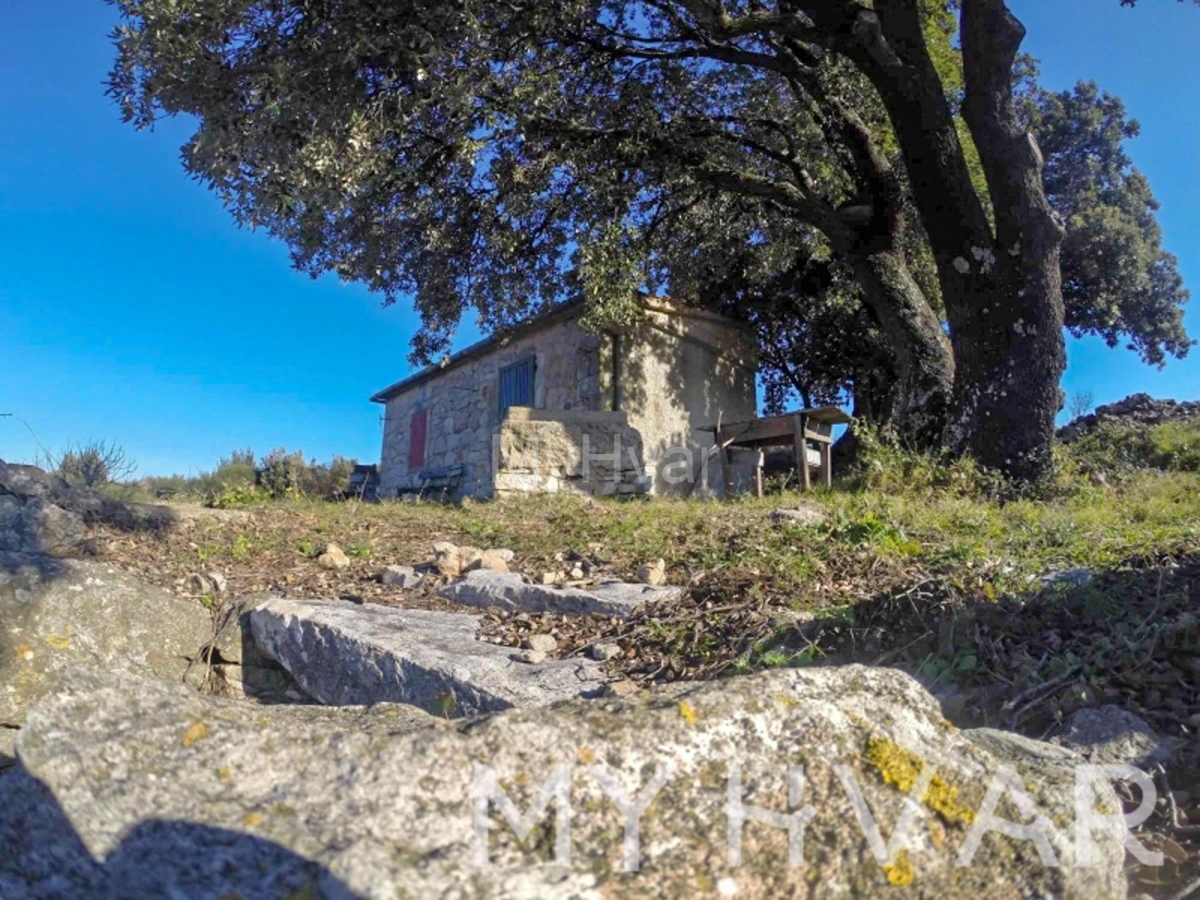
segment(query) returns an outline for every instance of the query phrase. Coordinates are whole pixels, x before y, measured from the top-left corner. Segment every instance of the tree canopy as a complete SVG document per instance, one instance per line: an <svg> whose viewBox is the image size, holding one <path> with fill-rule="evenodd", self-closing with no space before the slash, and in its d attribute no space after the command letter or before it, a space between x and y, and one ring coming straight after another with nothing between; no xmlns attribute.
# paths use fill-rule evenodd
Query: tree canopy
<svg viewBox="0 0 1200 900"><path fill-rule="evenodd" d="M297 267L360 281L389 299L411 295L425 325L414 340L415 359L427 361L445 351L464 308L475 308L486 328L503 327L575 292L589 298L601 318L620 319L638 288L739 307L768 334L797 345L797 387L818 393L874 373L874 413L922 442L944 442L1024 478L1043 473L1062 367L1062 325L1131 341L1150 362L1187 348L1177 317L1183 292L1158 240L1149 189L1111 144L1127 123L1106 97L1017 97L1012 86L1023 28L998 0L933 0L875 0L874 4L825 0L567 0L554 4L471 0L114 0L124 13L110 89L134 124L147 127L161 114L195 116L198 129L183 151L186 169L216 190L240 222L267 229L288 243ZM1102 165L1071 166L1073 123L1104 106L1091 139L1110 156ZM828 335L867 335L841 365L816 353ZM1030 125L1063 146L1043 190L1041 151L1024 134ZM1085 263L1101 244L1121 251L1119 272ZM1050 203L1080 232L1077 267ZM1022 409L1005 398L1024 393Z"/></svg>

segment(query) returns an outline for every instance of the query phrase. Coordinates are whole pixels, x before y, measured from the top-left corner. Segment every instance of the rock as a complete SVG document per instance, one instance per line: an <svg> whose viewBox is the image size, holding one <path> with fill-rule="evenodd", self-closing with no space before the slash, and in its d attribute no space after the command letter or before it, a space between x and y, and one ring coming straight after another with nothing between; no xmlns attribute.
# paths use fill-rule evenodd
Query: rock
<svg viewBox="0 0 1200 900"><path fill-rule="evenodd" d="M585 574L583 569L580 565L576 565L570 570L569 574L570 578L575 580L582 579Z"/></svg>
<svg viewBox="0 0 1200 900"><path fill-rule="evenodd" d="M553 585L565 580L562 573L554 572L546 572L541 575L539 580L542 585Z"/></svg>
<svg viewBox="0 0 1200 900"><path fill-rule="evenodd" d="M0 552L45 554L56 557L67 557L79 554L86 540L85 525L79 516L41 499L28 500L0 494Z"/></svg>
<svg viewBox="0 0 1200 900"><path fill-rule="evenodd" d="M384 568L378 575L378 579L382 584L408 590L416 589L422 584L424 577L415 571L414 567L401 565L392 565Z"/></svg>
<svg viewBox="0 0 1200 900"><path fill-rule="evenodd" d="M179 682L212 636L211 615L200 603L171 595L97 562L62 560L26 555L0 554L0 686L0 724L20 725L30 704L50 689L61 672L70 667L83 665L116 672L152 675Z"/></svg>
<svg viewBox="0 0 1200 900"><path fill-rule="evenodd" d="M189 592L194 594L211 596L215 596L224 592L227 588L227 578L222 573L212 571L205 573L194 573L188 579L186 585Z"/></svg>
<svg viewBox="0 0 1200 900"><path fill-rule="evenodd" d="M482 564L484 555L480 549L467 546L460 547L449 542L439 542L434 545L435 565L440 573L449 578L455 578L470 570L479 568ZM505 562L505 571L507 566Z"/></svg>
<svg viewBox="0 0 1200 900"><path fill-rule="evenodd" d="M248 612L268 598L265 594L251 594L221 604L215 626L216 636L204 648L197 662L186 674L185 682L194 687L217 696L241 699L252 698L264 703L297 702L315 702L301 691L291 676L280 664L263 653L254 642ZM207 664L210 645L213 662L211 668Z"/></svg>
<svg viewBox="0 0 1200 900"><path fill-rule="evenodd" d="M318 555L317 560L318 565L329 570L341 570L350 566L350 560L340 546L334 543L328 543L325 547L322 553Z"/></svg>
<svg viewBox="0 0 1200 900"><path fill-rule="evenodd" d="M0 459L0 552L32 553L63 557L83 556L90 548L83 531L87 524L104 523L127 529L163 529L174 526L180 519L180 512L170 507L117 501L92 490L73 487L60 477L49 474L34 466L9 464Z"/></svg>
<svg viewBox="0 0 1200 900"><path fill-rule="evenodd" d="M369 710L266 708L207 698L166 682L78 672L35 708L17 743L23 766L11 774L0 816L0 892L3 896L270 897L573 897L608 896L864 897L890 895L962 900L989 897L1124 898L1123 849L1113 834L1097 829L1091 866L1075 866L1073 775L1069 761L1029 755L1012 745L986 746L943 722L932 699L909 677L895 670L848 667L788 670L644 692L629 700L573 701L544 710L512 710L465 724L388 722ZM1058 866L1043 866L1031 842L987 833L968 867L955 866L990 782L1002 763L1016 766ZM938 778L920 803L904 853L875 860L841 778L856 787L887 841L907 803L915 772L935 765ZM742 865L730 867L730 794L746 814L811 807L812 819L803 827L804 866L788 866L788 830L759 822L734 823ZM531 839L520 842L493 798L477 821L476 798L508 796L516 816L527 811L553 772L563 779L574 815L557 819L556 802L529 813ZM630 799L656 775L630 856L636 871L624 872L625 820L596 774L611 778ZM789 766L803 766L802 797L789 798ZM1111 788L1099 786L1096 803L1120 810ZM571 856L555 866L556 835L568 843ZM995 814L1006 821L1017 814L1005 799Z"/></svg>
<svg viewBox="0 0 1200 900"><path fill-rule="evenodd" d="M511 559L511 553L507 559L500 551L492 550L486 550L482 554L478 564L479 569L498 572L509 572L508 559Z"/></svg>
<svg viewBox="0 0 1200 900"><path fill-rule="evenodd" d="M639 686L631 680L627 679L622 679L613 682L607 683L604 688L604 696L610 698L624 698L632 696L640 690Z"/></svg>
<svg viewBox="0 0 1200 900"><path fill-rule="evenodd" d="M638 571L637 576L640 582L644 584L655 586L664 585L666 578L666 561L660 558L651 563L641 566Z"/></svg>
<svg viewBox="0 0 1200 900"><path fill-rule="evenodd" d="M580 614L585 613L626 617L643 603L677 597L681 592L680 588L653 587L616 581L602 582L585 589L526 584L518 573L499 573L484 571L468 572L463 579L444 586L438 590L438 596L456 603L477 608L497 607L502 609L563 614Z"/></svg>
<svg viewBox="0 0 1200 900"><path fill-rule="evenodd" d="M526 649L513 654L511 658L523 663L534 664L539 664L545 662L549 655L543 650Z"/></svg>
<svg viewBox="0 0 1200 900"><path fill-rule="evenodd" d="M1179 402L1171 399L1155 399L1144 393L1135 393L1115 403L1098 407L1095 412L1077 418L1057 431L1057 438L1064 443L1071 443L1087 435L1106 422L1123 422L1142 427L1148 427L1170 421L1183 421L1200 417L1200 400Z"/></svg>
<svg viewBox="0 0 1200 900"><path fill-rule="evenodd" d="M528 637L525 642L528 649L546 654L554 652L558 647L557 641L552 635L546 634L533 634Z"/></svg>
<svg viewBox="0 0 1200 900"><path fill-rule="evenodd" d="M770 521L776 525L793 525L801 527L818 527L826 524L828 518L826 512L818 506L806 504L795 508L777 508L770 513Z"/></svg>
<svg viewBox="0 0 1200 900"><path fill-rule="evenodd" d="M341 705L393 702L407 703L437 714L463 716L521 706L539 706L561 700L599 692L602 681L597 664L581 660L552 661L538 666L514 666L509 649L478 640L478 617L463 614L311 600L307 602L274 597L250 612L250 622L257 646L291 673L303 690L324 704Z"/></svg>
<svg viewBox="0 0 1200 900"><path fill-rule="evenodd" d="M622 654L622 650L619 645L611 643L600 643L592 646L591 651L592 658L598 661L607 661L618 657Z"/></svg>
<svg viewBox="0 0 1200 900"><path fill-rule="evenodd" d="M1055 739L1054 743L1077 752L1094 764L1125 764L1145 769L1170 762L1172 755L1172 746L1166 739L1158 735L1144 720L1116 705L1078 709L1068 720L1064 733Z"/></svg>

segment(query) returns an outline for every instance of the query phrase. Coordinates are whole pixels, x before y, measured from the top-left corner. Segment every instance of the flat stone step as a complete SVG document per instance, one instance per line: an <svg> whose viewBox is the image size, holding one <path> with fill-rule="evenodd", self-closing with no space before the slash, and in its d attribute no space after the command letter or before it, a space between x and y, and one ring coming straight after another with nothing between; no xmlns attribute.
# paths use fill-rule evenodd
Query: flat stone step
<svg viewBox="0 0 1200 900"><path fill-rule="evenodd" d="M439 715L460 717L518 707L542 706L566 699L599 695L603 682L602 668L590 659L553 660L540 664L522 663L510 658L514 650L478 640L478 617L463 613L400 609L373 604L357 605L336 601L272 598L249 613L254 639L259 648L282 665L308 694L327 705L367 705L379 702L406 703Z"/></svg>
<svg viewBox="0 0 1200 900"><path fill-rule="evenodd" d="M647 602L678 597L683 589L676 587L660 587L614 580L602 582L588 589L559 587L524 583L520 574L477 570L468 573L465 577L440 588L437 593L443 598L462 605L481 608L495 607L515 611L566 614L597 614L609 616L627 617L638 607Z"/></svg>

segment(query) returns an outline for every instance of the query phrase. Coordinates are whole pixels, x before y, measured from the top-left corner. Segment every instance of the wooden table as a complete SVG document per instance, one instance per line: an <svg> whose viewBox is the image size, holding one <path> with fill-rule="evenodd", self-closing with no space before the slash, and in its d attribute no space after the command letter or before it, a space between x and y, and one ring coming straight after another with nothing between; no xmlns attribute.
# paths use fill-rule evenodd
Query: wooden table
<svg viewBox="0 0 1200 900"><path fill-rule="evenodd" d="M769 446L790 446L794 449L800 486L803 491L812 488L808 460L808 442L815 444L819 457L818 476L822 484L829 486L832 482L831 448L833 442L832 429L835 424L845 424L851 422L851 417L838 407L826 406L780 415L753 419L748 421L701 426L698 430L713 432L722 466L726 496L731 496L733 487L732 471L729 450L732 446L759 449ZM761 456L755 470L755 492L760 498L763 494Z"/></svg>

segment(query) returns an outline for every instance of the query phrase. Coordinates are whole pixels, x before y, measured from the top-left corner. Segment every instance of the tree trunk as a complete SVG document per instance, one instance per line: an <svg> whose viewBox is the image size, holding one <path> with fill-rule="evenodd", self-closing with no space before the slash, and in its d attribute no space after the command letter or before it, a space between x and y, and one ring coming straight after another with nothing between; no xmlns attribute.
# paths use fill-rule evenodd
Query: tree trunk
<svg viewBox="0 0 1200 900"><path fill-rule="evenodd" d="M951 446L971 451L981 462L1023 480L1039 480L1051 474L1054 421L1062 402L1059 384L1065 367L1064 320L1059 252L1064 233L1045 196L1042 174L1043 159L1033 136L1021 128L1012 95L1012 66L1026 31L1001 0L965 0L961 20L967 93L963 112L981 156L995 212L995 244L985 249L971 248L972 259L954 261L974 290L973 305L947 305L960 372L956 385L956 413L947 439Z"/></svg>
<svg viewBox="0 0 1200 900"><path fill-rule="evenodd" d="M1001 0L962 0L962 40L966 89L963 113L983 163L995 222L990 222L973 184L944 91L923 39L918 0L876 0L872 8L859 1L843 5L808 3L804 6L879 91L902 150L912 191L937 263L956 362L952 412L945 438L950 449L972 453L983 464L1020 479L1033 480L1049 475L1054 419L1060 404L1059 382L1065 365L1059 248L1063 234L1043 193L1041 156L1034 139L1021 129L1012 96L1012 68L1025 31Z"/></svg>
<svg viewBox="0 0 1200 900"><path fill-rule="evenodd" d="M954 390L955 364L950 344L938 318L912 275L902 254L898 250L888 249L863 255L849 253L848 258L865 292L866 301L893 351L893 382L887 391L872 399L871 410L873 422L891 427L904 443L917 449L929 449L940 445L948 420Z"/></svg>

